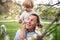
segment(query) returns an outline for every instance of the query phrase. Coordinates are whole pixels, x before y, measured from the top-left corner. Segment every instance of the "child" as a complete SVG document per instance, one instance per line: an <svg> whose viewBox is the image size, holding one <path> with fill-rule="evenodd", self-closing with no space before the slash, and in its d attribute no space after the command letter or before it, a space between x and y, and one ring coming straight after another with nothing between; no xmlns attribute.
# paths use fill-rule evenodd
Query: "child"
<svg viewBox="0 0 60 40"><path fill-rule="evenodd" d="M24 7L24 11L21 15L19 21L19 23L23 23L23 25L26 21L29 15L31 15L33 13L32 10L34 6L33 1L31 0L25 0L22 5ZM24 31L25 27L24 27L22 27L21 31L22 31L20 39L23 38L23 40L26 36L25 30L26 31L25 29Z"/></svg>
<svg viewBox="0 0 60 40"><path fill-rule="evenodd" d="M19 23L23 23L21 22L25 23L29 15L31 15L33 13L32 10L34 6L33 1L31 0L25 0L22 5L23 5L24 9L24 11L21 15L19 21Z"/></svg>
<svg viewBox="0 0 60 40"><path fill-rule="evenodd" d="M20 16L19 23L26 22L27 19L29 15L33 14L34 12L32 10L34 6L34 4L32 0L25 0L22 5L24 7L24 11ZM38 14L37 13L37 15L38 15ZM41 26L42 26L42 25L41 24Z"/></svg>

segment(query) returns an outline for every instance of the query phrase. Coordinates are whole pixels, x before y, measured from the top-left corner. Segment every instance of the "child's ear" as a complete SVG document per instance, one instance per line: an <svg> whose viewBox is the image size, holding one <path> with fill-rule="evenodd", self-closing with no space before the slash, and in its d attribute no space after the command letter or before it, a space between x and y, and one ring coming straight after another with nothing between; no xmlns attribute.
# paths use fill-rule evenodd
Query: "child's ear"
<svg viewBox="0 0 60 40"><path fill-rule="evenodd" d="M37 28L38 24L38 22L36 25Z"/></svg>

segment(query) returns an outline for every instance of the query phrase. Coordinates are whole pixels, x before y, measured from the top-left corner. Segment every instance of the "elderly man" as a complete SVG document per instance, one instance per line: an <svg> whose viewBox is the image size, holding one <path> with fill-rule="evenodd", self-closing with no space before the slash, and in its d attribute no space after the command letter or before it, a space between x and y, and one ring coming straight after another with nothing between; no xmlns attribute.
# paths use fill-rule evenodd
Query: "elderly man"
<svg viewBox="0 0 60 40"><path fill-rule="evenodd" d="M39 20L39 16L35 14L31 14L28 18L25 24L24 25L26 26L24 26L26 29L26 39L25 37L26 40L30 40L29 37L35 35L33 34L37 34L35 31L35 29L38 25L39 27L40 21ZM20 39L21 35L21 31L20 28L17 32L15 37L14 40L24 40L24 39Z"/></svg>

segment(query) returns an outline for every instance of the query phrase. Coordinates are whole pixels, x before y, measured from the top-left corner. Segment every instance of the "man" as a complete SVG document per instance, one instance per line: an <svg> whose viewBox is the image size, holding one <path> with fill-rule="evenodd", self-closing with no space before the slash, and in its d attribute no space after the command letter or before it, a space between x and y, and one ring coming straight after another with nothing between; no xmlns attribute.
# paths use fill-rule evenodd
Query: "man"
<svg viewBox="0 0 60 40"><path fill-rule="evenodd" d="M39 16L35 14L31 14L28 18L25 24L24 25L26 26L24 26L26 30L26 38L24 39L29 40L28 38L30 34L30 37L32 34L32 37L35 33L36 35L35 29L38 25L39 27L40 21L39 20ZM20 28L17 32L15 37L14 40L25 40L23 39L24 38L20 39L21 35L21 31ZM24 29L23 28L23 30L24 30Z"/></svg>

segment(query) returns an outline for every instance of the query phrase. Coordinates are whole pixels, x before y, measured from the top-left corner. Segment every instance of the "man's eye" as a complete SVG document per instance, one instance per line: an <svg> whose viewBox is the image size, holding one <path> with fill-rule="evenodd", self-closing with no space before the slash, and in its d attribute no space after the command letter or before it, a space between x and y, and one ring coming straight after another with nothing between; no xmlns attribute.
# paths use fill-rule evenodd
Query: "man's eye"
<svg viewBox="0 0 60 40"><path fill-rule="evenodd" d="M32 19L31 21L33 21Z"/></svg>

